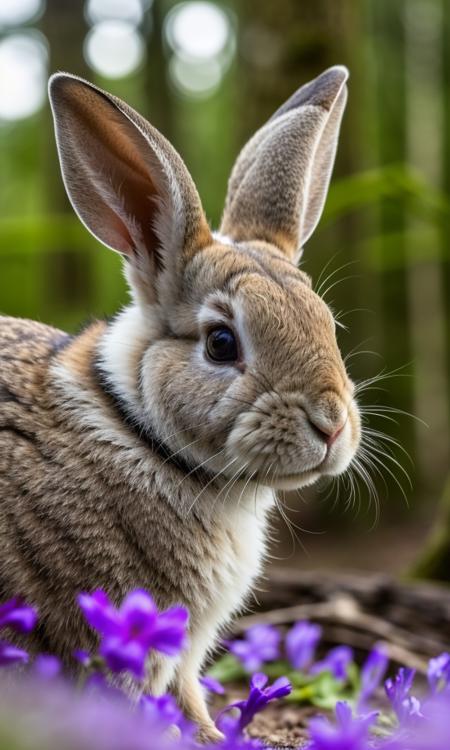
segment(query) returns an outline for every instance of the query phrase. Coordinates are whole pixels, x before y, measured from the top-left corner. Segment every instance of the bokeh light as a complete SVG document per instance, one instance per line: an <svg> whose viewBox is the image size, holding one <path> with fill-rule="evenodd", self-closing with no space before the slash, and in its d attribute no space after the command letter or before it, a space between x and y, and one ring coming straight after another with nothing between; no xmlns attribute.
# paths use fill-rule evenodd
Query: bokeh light
<svg viewBox="0 0 450 750"><path fill-rule="evenodd" d="M214 3L203 0L178 3L167 16L164 27L165 40L173 52L169 65L169 73L172 81L181 93L194 97L208 96L217 89L232 59L235 48L235 35L230 16L225 10Z"/></svg>
<svg viewBox="0 0 450 750"><path fill-rule="evenodd" d="M168 16L165 31L170 45L176 53L194 60L205 61L220 55L225 49L230 34L230 23L227 15L221 8L210 2L196 1L182 3L176 6Z"/></svg>
<svg viewBox="0 0 450 750"><path fill-rule="evenodd" d="M9 27L14 26L18 26L36 18L41 14L44 8L44 4L43 0L0 0L0 27L4 26Z"/></svg>
<svg viewBox="0 0 450 750"><path fill-rule="evenodd" d="M11 34L0 41L0 121L10 121L19 120L30 116L40 109L46 99L46 89L48 62L48 52L45 37L35 31Z"/></svg>
<svg viewBox="0 0 450 750"><path fill-rule="evenodd" d="M201 98L209 96L218 88L222 79L222 70L218 61L214 59L208 62L208 65L187 61L174 54L169 63L169 71L172 82L176 85L177 89L189 97L196 97Z"/></svg>
<svg viewBox="0 0 450 750"><path fill-rule="evenodd" d="M144 59L145 53L144 43L140 34L132 24L118 20L108 20L96 24L87 35L85 43L85 56L90 66L99 74L108 78L121 78L130 74L140 67Z"/></svg>
<svg viewBox="0 0 450 750"><path fill-rule="evenodd" d="M87 21L92 25L111 20L118 20L126 22L135 26L139 25L143 19L144 9L143 3L139 0L88 0L86 4L85 13Z"/></svg>

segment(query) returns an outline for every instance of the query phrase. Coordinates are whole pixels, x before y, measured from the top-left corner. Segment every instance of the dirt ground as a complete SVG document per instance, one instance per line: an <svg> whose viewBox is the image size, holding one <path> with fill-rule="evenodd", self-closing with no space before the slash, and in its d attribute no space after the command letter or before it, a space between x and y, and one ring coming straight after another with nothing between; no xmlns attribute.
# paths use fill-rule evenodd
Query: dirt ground
<svg viewBox="0 0 450 750"><path fill-rule="evenodd" d="M278 567L298 568L305 571L336 569L386 573L394 576L404 574L416 559L426 540L429 524L417 521L380 527L376 529L365 528L360 524L354 529L348 528L336 531L331 528L322 532L296 532L300 540L293 540L287 531L286 525L282 521L277 524L278 528L277 533L278 540L271 545L272 558L269 564Z"/></svg>
<svg viewBox="0 0 450 750"><path fill-rule="evenodd" d="M379 518L368 498L361 497L361 505L352 510L346 509L345 495L328 490L326 485L323 491L315 486L295 492L291 492L280 495L272 517L273 539L270 549L273 559L273 565L308 571L337 569L385 573L395 576L404 574L417 559L423 549L437 515L439 494L412 496L408 499L409 507L405 507L405 500L396 493L391 494L379 493Z"/></svg>

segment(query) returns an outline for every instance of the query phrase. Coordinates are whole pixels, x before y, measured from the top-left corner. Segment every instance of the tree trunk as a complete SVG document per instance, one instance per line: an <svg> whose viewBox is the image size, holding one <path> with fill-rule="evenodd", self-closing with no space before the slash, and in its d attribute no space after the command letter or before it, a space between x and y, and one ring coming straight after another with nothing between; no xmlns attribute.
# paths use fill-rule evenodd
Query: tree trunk
<svg viewBox="0 0 450 750"><path fill-rule="evenodd" d="M420 578L450 582L450 474L446 482L441 500L438 518L422 553L410 572L411 578Z"/></svg>

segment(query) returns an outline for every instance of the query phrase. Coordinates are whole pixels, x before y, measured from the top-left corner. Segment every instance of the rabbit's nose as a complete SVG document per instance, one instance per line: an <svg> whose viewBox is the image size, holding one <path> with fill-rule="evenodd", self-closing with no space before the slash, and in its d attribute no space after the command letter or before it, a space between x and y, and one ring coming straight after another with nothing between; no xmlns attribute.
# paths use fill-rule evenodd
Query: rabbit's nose
<svg viewBox="0 0 450 750"><path fill-rule="evenodd" d="M321 438L326 443L328 450L332 446L342 432L347 422L347 412L346 412L340 416L337 426L335 421L332 422L327 420L317 419L315 414L314 416L308 415L308 423L317 436Z"/></svg>

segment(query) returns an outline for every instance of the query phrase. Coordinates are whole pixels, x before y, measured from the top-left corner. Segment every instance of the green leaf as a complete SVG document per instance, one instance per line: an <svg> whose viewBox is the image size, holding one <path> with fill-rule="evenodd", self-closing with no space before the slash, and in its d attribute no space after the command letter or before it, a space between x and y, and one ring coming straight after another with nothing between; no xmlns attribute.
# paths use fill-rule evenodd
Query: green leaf
<svg viewBox="0 0 450 750"><path fill-rule="evenodd" d="M248 674L243 668L241 663L230 653L226 653L207 671L207 675L212 677L220 682L225 683L246 678L248 678Z"/></svg>
<svg viewBox="0 0 450 750"><path fill-rule="evenodd" d="M376 204L385 199L404 201L407 209L411 214L434 224L449 220L450 212L450 201L445 193L428 184L421 173L404 164L394 164L375 169L366 171L333 181L327 199L322 222L326 224L337 220L346 215Z"/></svg>

